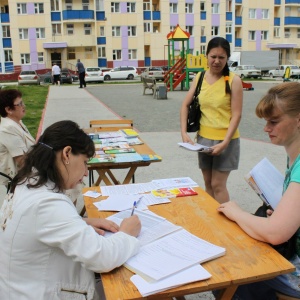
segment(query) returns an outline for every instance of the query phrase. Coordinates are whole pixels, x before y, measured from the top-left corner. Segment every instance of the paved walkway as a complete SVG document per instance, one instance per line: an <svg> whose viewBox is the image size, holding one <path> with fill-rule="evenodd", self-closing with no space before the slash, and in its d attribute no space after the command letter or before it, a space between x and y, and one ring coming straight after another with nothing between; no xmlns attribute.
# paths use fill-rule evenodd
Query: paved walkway
<svg viewBox="0 0 300 300"><path fill-rule="evenodd" d="M189 176L202 187L204 187L202 176L197 166L197 158L194 152L182 149L177 146L177 142L181 142L180 130L169 132L165 131L157 132L140 132L140 135L153 150L164 159L162 162L153 164L145 168L139 168L136 173L136 182L147 182L154 179ZM71 86L50 86L45 110L40 130L42 131L48 126L54 122L65 119L70 119L76 122L83 128L89 128L89 120L94 119L116 119L121 117L111 110L102 102L88 91L97 88L89 86L87 89L79 89L77 85ZM283 172L285 168L285 154L284 149L265 142L241 138L241 157L239 170L232 172L229 178L228 185L231 198L235 200L245 209L252 212L262 204L260 200L246 183L244 177L253 166L265 156L267 156L279 170ZM111 85L111 98L118 98L122 101L131 101L124 92L124 85ZM136 87L132 86L130 97L138 97L141 101L160 101L151 98L152 96L142 96L142 86ZM172 105L172 98L174 101L182 101L185 92L180 91L168 92L168 100L159 100L162 101L170 101L169 104ZM210 292L187 297L187 299L214 299ZM164 111L156 111L155 114L160 113L162 118L164 118ZM101 85L96 87L100 89L99 95L101 95ZM124 176L121 170L118 176ZM174 118L180 118L177 114ZM142 122L149 122L146 119ZM140 110L144 110L141 105ZM126 105L126 102L121 105ZM1 192L3 196L3 190Z"/></svg>

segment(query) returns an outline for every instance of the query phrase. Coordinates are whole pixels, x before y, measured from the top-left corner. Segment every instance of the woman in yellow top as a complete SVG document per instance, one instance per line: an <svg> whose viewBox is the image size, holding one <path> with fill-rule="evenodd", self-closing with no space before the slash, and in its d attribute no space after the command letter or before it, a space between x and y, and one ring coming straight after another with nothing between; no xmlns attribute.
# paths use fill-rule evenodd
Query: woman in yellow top
<svg viewBox="0 0 300 300"><path fill-rule="evenodd" d="M197 134L197 141L198 143L212 148L212 152L208 154L199 152L198 156L199 166L202 172L204 179L206 192L214 198L220 203L229 201L229 194L226 185L230 171L237 169L239 162L240 146L238 126L240 122L242 111L243 90L241 79L236 75L228 70L227 60L230 56L230 47L229 43L226 39L219 37L214 37L208 44L206 55L207 55L209 69L205 73L200 93L198 97L201 108L200 130ZM188 108L192 101L195 90L200 76L200 71L194 81L183 102L180 113L181 133L183 142L194 143L187 133L187 126Z"/></svg>

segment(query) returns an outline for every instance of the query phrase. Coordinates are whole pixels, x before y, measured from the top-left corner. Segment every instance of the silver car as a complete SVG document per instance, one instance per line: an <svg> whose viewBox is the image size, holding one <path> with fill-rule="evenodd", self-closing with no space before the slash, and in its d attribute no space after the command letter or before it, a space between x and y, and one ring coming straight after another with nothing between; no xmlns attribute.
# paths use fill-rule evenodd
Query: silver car
<svg viewBox="0 0 300 300"><path fill-rule="evenodd" d="M40 76L35 72L37 71L21 71L21 72L18 77L18 85L22 85L35 84L40 85Z"/></svg>
<svg viewBox="0 0 300 300"><path fill-rule="evenodd" d="M154 79L163 81L164 80L164 76L165 72L161 67L147 67L141 74L141 80L143 80L143 78L154 78Z"/></svg>

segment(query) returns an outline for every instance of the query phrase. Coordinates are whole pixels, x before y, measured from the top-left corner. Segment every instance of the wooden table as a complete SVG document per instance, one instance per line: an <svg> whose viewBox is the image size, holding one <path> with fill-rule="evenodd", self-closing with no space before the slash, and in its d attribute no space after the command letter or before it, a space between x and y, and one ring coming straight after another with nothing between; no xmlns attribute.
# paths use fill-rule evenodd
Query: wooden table
<svg viewBox="0 0 300 300"><path fill-rule="evenodd" d="M94 185L99 186L102 180L106 185L128 184L132 180L134 183L134 175L137 168L149 166L151 163L158 162L162 162L161 158L156 160L142 161L127 162L119 163L114 162L102 163L94 163L88 164L89 173L92 171L96 171L99 175L99 176ZM130 147L134 148L138 154L156 155L156 154L143 140L144 144L131 146ZM113 173L112 171L117 169L129 169L123 181L119 181ZM91 179L89 184L91 187Z"/></svg>
<svg viewBox="0 0 300 300"><path fill-rule="evenodd" d="M134 274L124 267L118 268L108 273L101 275L105 293L107 300L126 299L170 299L170 297L175 297L218 289L223 289L218 299L231 299L238 285L258 281L269 279L281 274L289 273L295 270L294 266L271 247L267 244L253 239L243 232L237 224L229 220L223 215L215 211L219 204L204 191L200 188L194 188L199 192L197 196L174 198L171 199L172 203L150 206L150 210L177 225L181 226L193 234L216 245L226 248L226 255L216 259L202 264L212 275L210 279L189 284L150 296L143 298L135 286L131 283L130 277ZM89 217L106 217L112 214L108 212L99 212L92 203L100 200L87 197L84 198L87 212ZM94 187L90 188L85 188L83 192L90 189L99 191L99 187Z"/></svg>

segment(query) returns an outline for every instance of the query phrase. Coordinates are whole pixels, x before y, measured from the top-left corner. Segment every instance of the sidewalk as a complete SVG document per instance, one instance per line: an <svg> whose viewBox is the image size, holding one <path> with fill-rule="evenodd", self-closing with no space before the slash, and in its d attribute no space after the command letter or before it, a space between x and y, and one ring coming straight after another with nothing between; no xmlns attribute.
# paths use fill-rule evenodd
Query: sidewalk
<svg viewBox="0 0 300 300"><path fill-rule="evenodd" d="M189 176L204 189L204 185L201 173L198 168L197 157L195 153L178 147L177 143L181 141L181 136L179 131L143 132L139 134L151 148L163 159L161 163L153 163L149 167L139 168L136 173L136 182L148 182L154 179ZM78 85L70 86L50 86L45 112L43 116L41 129L42 131L51 124L60 120L69 119L78 123L81 128L89 128L89 120L94 119L117 119L121 117L111 110L102 102L90 93L89 89L100 89L100 96L102 85L95 87L90 86L86 89L78 89ZM241 154L239 170L232 172L228 181L228 187L231 198L238 202L241 207L250 212L254 212L257 207L261 205L261 201L244 180L244 175L248 173L251 168L266 155L283 174L285 169L286 154L283 148L265 142L241 138ZM132 97L136 97L138 101L159 101L152 99L152 96L142 96L141 90L141 86L130 88L131 94L124 100L124 85L111 85L111 98L119 97L121 101L131 101ZM168 93L168 102L159 103L159 105L172 105L172 101L180 101L186 92L178 91ZM185 298L191 300L202 299L214 299L211 293L197 294ZM124 172L121 169L117 176L123 176ZM1 197L3 200L3 191L1 190ZM162 110L161 118L165 117ZM248 94L247 97L252 97L253 94ZM180 118L178 113L174 118ZM157 110L155 114L160 113ZM146 118L143 122L147 122Z"/></svg>

